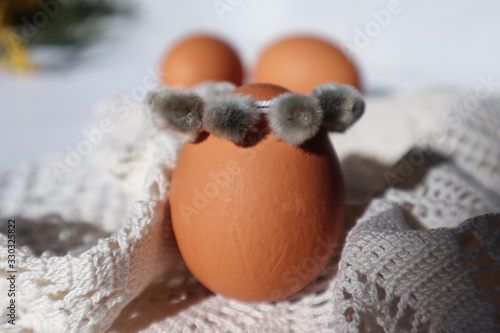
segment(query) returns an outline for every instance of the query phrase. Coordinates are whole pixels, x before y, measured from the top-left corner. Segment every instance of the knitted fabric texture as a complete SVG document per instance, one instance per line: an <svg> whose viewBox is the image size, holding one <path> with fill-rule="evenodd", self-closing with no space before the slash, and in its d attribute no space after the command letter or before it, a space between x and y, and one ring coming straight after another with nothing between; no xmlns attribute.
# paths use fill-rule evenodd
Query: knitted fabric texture
<svg viewBox="0 0 500 333"><path fill-rule="evenodd" d="M16 327L7 323L4 315L0 322L0 331L71 332L378 332L499 332L500 267L500 99L494 96L476 100L473 109L469 102L474 94L444 93L368 98L366 115L346 133L330 135L343 165L347 199L346 234L331 261L314 282L296 295L280 302L248 304L213 294L199 284L186 268L178 251L169 218L168 203L169 178L181 143L170 135L152 128L149 117L142 108L113 113L110 102L99 109L88 131L97 128L101 120L109 120L114 127L87 156L51 155L0 174L0 286L5 296L8 288L7 244L7 219L16 219ZM0 297L0 307L6 309L9 299Z"/></svg>

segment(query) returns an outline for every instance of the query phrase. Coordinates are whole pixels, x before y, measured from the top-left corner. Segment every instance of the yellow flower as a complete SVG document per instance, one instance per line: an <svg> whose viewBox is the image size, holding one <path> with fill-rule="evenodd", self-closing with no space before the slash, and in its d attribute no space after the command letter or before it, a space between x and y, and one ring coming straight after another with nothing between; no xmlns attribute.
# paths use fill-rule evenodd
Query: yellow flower
<svg viewBox="0 0 500 333"><path fill-rule="evenodd" d="M0 59L0 65L5 67L17 69L21 71L29 70L34 68L34 65L30 59L25 40L17 34L11 24L14 14L30 13L36 10L39 6L37 0L26 0L22 1L16 0L6 0L0 2L0 51L2 51Z"/></svg>

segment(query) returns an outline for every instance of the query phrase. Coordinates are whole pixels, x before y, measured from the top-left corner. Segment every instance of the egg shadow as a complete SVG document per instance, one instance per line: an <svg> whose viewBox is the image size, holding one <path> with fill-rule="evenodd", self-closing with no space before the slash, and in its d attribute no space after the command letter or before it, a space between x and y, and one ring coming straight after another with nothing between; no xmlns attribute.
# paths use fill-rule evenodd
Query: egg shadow
<svg viewBox="0 0 500 333"><path fill-rule="evenodd" d="M271 129L268 121L262 114L257 124L247 132L243 140L235 144L243 148L248 148L256 146L260 141L264 140L267 136L271 134ZM321 128L319 132L311 138L307 140L302 144L297 146L296 147L310 154L318 156L322 156L326 154L326 153L324 148L330 145L329 139L327 133L325 129Z"/></svg>
<svg viewBox="0 0 500 333"><path fill-rule="evenodd" d="M265 139L270 132L268 121L264 115L260 115L260 117L256 125L249 129L245 135L244 139L240 142L235 144L243 148L248 148L256 146L259 142Z"/></svg>
<svg viewBox="0 0 500 333"><path fill-rule="evenodd" d="M326 130L322 127L317 134L303 143L299 148L308 153L317 156L323 156L327 154L327 150L324 148L331 146L331 143Z"/></svg>
<svg viewBox="0 0 500 333"><path fill-rule="evenodd" d="M196 139L193 143L193 144L197 144L201 143L207 139L210 134L206 131L203 131L199 133Z"/></svg>
<svg viewBox="0 0 500 333"><path fill-rule="evenodd" d="M257 123L249 129L247 131L244 136L242 140L238 142L232 142L236 145L242 148L248 148L256 146L259 142L265 139L270 132L268 125L267 119L261 115ZM193 144L199 144L204 142L212 134L206 131L201 131L198 135Z"/></svg>
<svg viewBox="0 0 500 333"><path fill-rule="evenodd" d="M181 261L170 269L168 273L162 276L148 286L131 302L123 309L120 314L114 321L108 332L115 332L119 333L134 332L140 331L149 327L156 322L162 322L169 317L174 316L180 312L208 298L215 295L199 283Z"/></svg>

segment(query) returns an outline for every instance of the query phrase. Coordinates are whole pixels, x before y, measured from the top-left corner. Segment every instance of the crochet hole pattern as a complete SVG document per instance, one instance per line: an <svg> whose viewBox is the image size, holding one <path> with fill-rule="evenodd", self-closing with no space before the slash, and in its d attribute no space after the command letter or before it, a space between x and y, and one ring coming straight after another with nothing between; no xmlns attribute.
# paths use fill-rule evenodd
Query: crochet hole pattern
<svg viewBox="0 0 500 333"><path fill-rule="evenodd" d="M470 267L477 290L481 298L497 308L500 306L500 266L498 263L500 256L500 217L496 216L491 216L488 220L486 216L473 222L475 223L467 225L456 231L455 236L461 249L460 253L464 262ZM500 316L500 310L497 310L496 318L498 322Z"/></svg>
<svg viewBox="0 0 500 333"><path fill-rule="evenodd" d="M348 232L339 252L311 285L288 299L273 303L246 304L210 293L190 275L177 251L168 217L161 207L168 202L168 182L181 143L154 129L132 108L127 126L117 126L111 136L61 182L51 169L52 158L43 158L10 171L0 172L0 216L18 220L18 281L19 326L26 331L47 332L97 332L106 330L124 332L140 329L155 332L405 332L499 332L499 320L499 213L500 199L499 99L489 99L458 123L440 123L443 113L439 113L419 138L414 136L402 150L393 150L395 143L387 141L385 135L406 125L401 115L413 126L422 125L422 114L429 118L435 111L421 105L425 99L440 103L433 94L368 101L368 114L385 114L382 124L364 120L334 141L337 151L353 143L343 156L348 198L346 225ZM426 159L398 184L388 184L383 174L407 163L419 148ZM3 230L0 235L2 282L5 288L7 240ZM432 134L435 129L448 134L441 140L432 140ZM412 131L393 132L402 141ZM99 117L115 117L108 107ZM461 98L456 93L445 102ZM432 164L432 156L443 158ZM382 125L385 133L378 137Z"/></svg>

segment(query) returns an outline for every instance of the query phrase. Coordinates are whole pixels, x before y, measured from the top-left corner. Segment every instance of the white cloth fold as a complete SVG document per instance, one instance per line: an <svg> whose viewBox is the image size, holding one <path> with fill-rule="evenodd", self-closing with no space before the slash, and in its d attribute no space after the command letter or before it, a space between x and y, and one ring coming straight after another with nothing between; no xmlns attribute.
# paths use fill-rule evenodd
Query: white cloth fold
<svg viewBox="0 0 500 333"><path fill-rule="evenodd" d="M331 262L314 282L289 299L274 303L247 304L209 293L189 274L178 251L168 217L168 182L180 144L176 139L153 128L141 108L116 111L105 103L98 112L88 131L98 129L103 119L109 120L112 127L86 156L53 155L0 174L0 258L1 290L8 290L6 220L16 218L16 326L40 332L98 332L102 331L185 332L351 332L384 330L388 332L419 332L425 329L434 332L494 332L500 329L496 317L500 307L492 300L500 294L500 286L491 278L500 267L500 216L489 214L500 212L500 98L493 96L478 101L471 110L468 103L474 95L449 92L368 98L366 115L346 133L330 135L343 164L348 201L347 227L359 217ZM3 317L0 330L14 329ZM1 297L0 306L5 309L10 299Z"/></svg>

